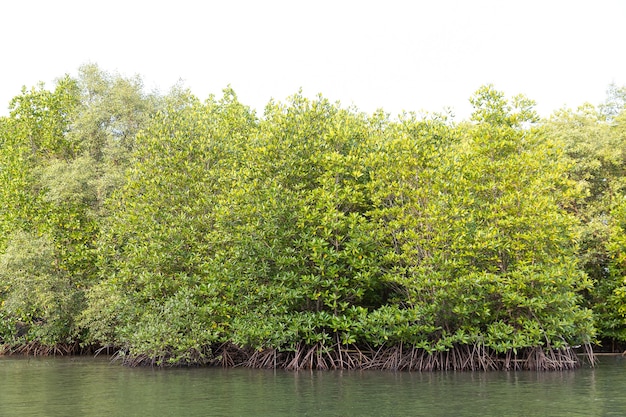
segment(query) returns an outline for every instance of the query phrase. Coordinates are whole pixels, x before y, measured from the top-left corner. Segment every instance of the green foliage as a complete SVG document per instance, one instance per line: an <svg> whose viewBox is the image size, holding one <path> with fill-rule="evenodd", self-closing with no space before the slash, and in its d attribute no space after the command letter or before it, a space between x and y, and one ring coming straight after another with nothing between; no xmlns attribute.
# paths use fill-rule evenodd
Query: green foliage
<svg viewBox="0 0 626 417"><path fill-rule="evenodd" d="M30 90L24 88L21 95L11 100L11 114L0 122L0 252L5 258L4 270L0 283L4 289L0 297L3 302L0 313L11 324L3 332L4 342L11 344L28 328L28 340L51 345L76 342L82 338L82 330L75 325L76 318L85 307L85 292L97 279L95 248L99 232L103 200L121 183L122 173L128 162L127 157L121 157L120 149L129 154L136 133L147 118L148 110L156 107L140 93L140 84L102 73L94 65L82 68L78 80L67 76L59 80L53 90L46 90L42 84ZM23 270L14 260L19 259L22 242L29 240L45 249L39 256L20 261L31 266ZM33 288L26 289L30 277L39 277L30 282ZM23 249L35 253L31 246L25 245ZM44 268L47 261L54 269ZM107 138L101 144L98 137Z"/></svg>
<svg viewBox="0 0 626 417"><path fill-rule="evenodd" d="M498 352L541 346L558 348L591 340L594 331L589 311L579 307L579 291L589 285L576 266L576 219L563 209L575 196L565 175L568 165L558 144L530 125L536 120L529 101L520 96L510 105L501 94L488 88L478 92L476 123L456 126L438 114L422 120L411 114L394 123L381 113L368 116L318 98L312 101L296 94L287 104L269 103L260 122L227 89L223 100L201 103L192 96L162 111L138 138L125 186L110 201L99 265L103 282L94 288L94 294L109 294L104 305L96 295L85 315L86 323L110 323L114 334L97 324L91 338L126 347L131 353L184 362L186 356L214 343L228 341L247 347L292 350L300 343L328 345L332 343L381 345L405 342L436 353L458 344L481 343Z"/></svg>
<svg viewBox="0 0 626 417"><path fill-rule="evenodd" d="M74 155L76 148L65 136L69 129L70 119L77 105L76 88L75 82L66 77L60 81L53 92L45 90L42 85L29 91L24 88L21 95L12 100L10 116L3 120L0 132L2 151L0 155L0 180L2 184L0 188L0 249L5 243L12 230L21 229L29 231L38 229L38 223L43 221L42 216L45 204L37 191L37 183L34 173L35 169L49 158L67 159Z"/></svg>
<svg viewBox="0 0 626 417"><path fill-rule="evenodd" d="M82 295L77 283L61 269L52 241L46 236L39 237L19 230L11 236L6 249L0 258L0 281L3 285L2 292L3 297L2 308L10 327L4 329L4 336L22 337L24 341L37 341L45 345L52 345L71 342L75 328L74 324L75 308L80 305Z"/></svg>
<svg viewBox="0 0 626 417"><path fill-rule="evenodd" d="M470 98L470 102L475 109L471 116L471 120L479 123L483 123L492 126L497 126L517 128L521 127L525 124L537 122L539 118L534 110L535 102L521 95L515 96L510 103L503 93L498 91L491 85L486 85L477 90L475 94Z"/></svg>
<svg viewBox="0 0 626 417"><path fill-rule="evenodd" d="M77 149L67 135L78 101L76 83L67 76L58 82L54 91L47 91L41 85L37 89L25 90L11 102L11 115L2 126L2 151L0 155L1 188L0 197L0 246L3 260L0 284L4 287L2 313L11 324L4 335L5 341L12 343L15 336L49 345L70 342L75 335L74 316L82 302L81 278L73 273L86 267L85 257L74 254L86 250L77 235L82 235L84 225L80 225L79 209L70 201L64 201L64 196L57 198L47 188L46 182L53 173L45 171L51 160L63 164L75 157Z"/></svg>
<svg viewBox="0 0 626 417"><path fill-rule="evenodd" d="M6 344L19 340L116 346L132 356L163 364L205 363L212 360L216 347L228 342L245 349L294 351L303 346L412 346L433 354L464 345L480 345L501 355L537 347L557 349L593 340L595 330L590 310L582 306L581 293L600 316L616 308L616 330L624 320L623 254L624 204L616 197L622 189L621 159L606 150L623 140L623 116L607 109L610 115L564 113L540 127L531 101L520 95L510 100L491 86L482 87L470 100L476 109L470 121L456 124L444 115L403 114L395 121L382 112L367 115L319 97L310 100L297 93L285 103L269 102L261 119L239 101L232 88L203 102L179 87L165 96L144 93L140 78L125 79L89 65L80 68L78 79L63 78L52 92L40 87L13 99L11 116L0 120L0 297L1 337ZM581 267L592 272L592 264L605 280L594 291ZM594 220L583 228L578 220ZM579 239L584 250L578 258Z"/></svg>
<svg viewBox="0 0 626 417"><path fill-rule="evenodd" d="M105 209L111 214L103 224L98 264L103 281L92 290L97 294L104 294L112 305L103 310L97 297L91 299L93 303L83 316L86 323L110 322L109 312L116 311L116 332L111 332L97 326L90 340L125 346L134 354L149 352L151 356L167 357L175 361L181 360L191 347L191 340L201 347L221 339L236 293L236 284L225 273L222 234L216 227L222 194L228 191L236 180L231 174L239 161L240 144L254 128L255 119L248 109L240 104L232 91L227 90L221 102L212 98L203 104L190 94L184 103L179 101L158 113L136 140L136 146L124 186L112 196ZM105 334L113 339L98 339Z"/></svg>
<svg viewBox="0 0 626 417"><path fill-rule="evenodd" d="M380 201L402 202L378 209L376 213L392 228L393 250L387 255L391 262L386 279L406 293L405 303L420 312L421 323L439 329L440 343L458 343L454 335L462 334L499 352L535 346L559 346L588 341L593 334L589 311L579 308L577 292L589 284L577 268L575 218L562 209L573 197L570 184L564 176L568 167L558 144L527 124L536 119L528 109L512 115L502 94L486 89L480 89L473 101L478 110L473 117L477 123L450 128L441 124L428 126L438 132L448 130L448 145L439 149L433 139L439 135L432 134L428 145L434 153L413 153L409 172L396 171L394 181L386 177L380 188L388 192L388 182L400 184L394 195ZM515 102L525 103L525 99L517 98ZM429 335L431 344L436 333Z"/></svg>
<svg viewBox="0 0 626 417"><path fill-rule="evenodd" d="M586 292L586 303L594 310L600 338L626 341L626 325L623 306L624 265L621 258L624 250L623 237L624 233L623 198L626 184L624 180L626 172L625 157L626 122L622 89L612 86L606 103L598 109L590 105L583 106L575 111L563 110L555 114L545 125L546 133L563 142L566 154L572 162L568 175L583 193L568 207L581 221L580 234L581 238L580 265L594 283L594 287Z"/></svg>
<svg viewBox="0 0 626 417"><path fill-rule="evenodd" d="M615 198L614 206L610 213L610 222L608 226L608 240L604 246L610 258L606 264L606 277L600 281L593 295L597 298L595 311L601 322L601 329L603 336L613 338L620 341L626 341L626 201L623 195Z"/></svg>
<svg viewBox="0 0 626 417"><path fill-rule="evenodd" d="M133 149L135 137L141 128L149 121L150 117L160 106L158 96L145 94L143 90L143 84L140 77L127 78L101 71L97 65L89 64L80 67L77 87L80 91L81 103L79 116L75 118L73 128L68 136L78 145L81 152L89 155L97 161L111 158L115 160L121 156L119 149L129 152Z"/></svg>

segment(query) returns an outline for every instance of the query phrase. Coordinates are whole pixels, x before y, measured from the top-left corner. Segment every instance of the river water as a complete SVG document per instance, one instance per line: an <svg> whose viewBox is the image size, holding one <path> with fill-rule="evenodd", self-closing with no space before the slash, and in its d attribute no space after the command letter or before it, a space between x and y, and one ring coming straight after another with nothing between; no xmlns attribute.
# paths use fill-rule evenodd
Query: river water
<svg viewBox="0 0 626 417"><path fill-rule="evenodd" d="M620 416L626 416L626 359L619 357L603 357L598 367L562 372L446 372L424 373L361 371L294 372L266 370L207 368L175 369L127 368L102 358L26 358L0 357L0 416L14 417L27 416L317 416Z"/></svg>

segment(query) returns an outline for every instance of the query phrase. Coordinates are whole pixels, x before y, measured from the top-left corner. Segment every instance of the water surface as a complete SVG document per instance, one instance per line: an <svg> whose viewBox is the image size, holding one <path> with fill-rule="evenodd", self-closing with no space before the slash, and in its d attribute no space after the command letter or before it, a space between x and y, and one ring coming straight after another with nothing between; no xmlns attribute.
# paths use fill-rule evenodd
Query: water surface
<svg viewBox="0 0 626 417"><path fill-rule="evenodd" d="M173 369L127 368L102 358L10 358L0 358L0 416L307 416L607 416L626 416L626 360L620 357L603 358L597 368L558 372L447 372L425 373L362 371L294 372L266 370L207 368Z"/></svg>

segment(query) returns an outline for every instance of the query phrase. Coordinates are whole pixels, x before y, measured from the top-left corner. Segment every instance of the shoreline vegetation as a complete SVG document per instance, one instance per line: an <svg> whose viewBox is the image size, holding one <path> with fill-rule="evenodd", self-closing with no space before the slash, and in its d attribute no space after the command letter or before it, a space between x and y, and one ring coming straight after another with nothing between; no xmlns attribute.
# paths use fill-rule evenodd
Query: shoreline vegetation
<svg viewBox="0 0 626 417"><path fill-rule="evenodd" d="M282 369L290 371L313 370L372 370L429 372L434 371L503 371L520 370L557 371L577 369L585 364L591 366L595 365L597 355L619 355L619 353L600 353L594 352L591 345L584 346L580 349L568 348L549 350L538 348L525 349L517 354L511 351L499 356L489 349L479 345L455 346L448 350L439 352L430 352L412 347L397 346L362 349L356 346L348 346L338 343L328 349L322 345L308 346L298 345L294 351L279 351L275 349L258 350L241 348L229 343L202 352L194 350L187 353L183 359L178 358L178 362L173 362L167 356L157 357L144 354L132 356L122 350L105 347L97 349L86 349L77 345L42 346L36 342L12 347L4 346L0 349L0 356L62 356L85 355L100 356L104 351L114 361L130 367L146 366L151 367L171 366L175 367L193 366L244 367L259 369Z"/></svg>
<svg viewBox="0 0 626 417"><path fill-rule="evenodd" d="M208 361L194 360L189 363L227 367L245 367L261 369L283 369L291 371L310 370L376 370L399 371L485 371L508 370L568 370L575 369L586 363L592 366L597 362L591 349L580 355L570 348L558 350L546 351L541 348L528 349L518 355L510 351L503 356L498 356L481 346L458 346L442 352L431 353L413 347L405 348L401 345L387 348L383 347L376 349L363 349L337 344L329 349L322 346L303 347L298 346L294 352L280 352L274 348L261 351L245 350L228 344L217 350L218 355ZM118 358L127 366L153 366L164 362L148 356L127 358L118 352ZM190 364L184 363L177 366Z"/></svg>
<svg viewBox="0 0 626 417"><path fill-rule="evenodd" d="M140 77L126 78L85 64L76 77L64 76L49 90L42 85L24 91L9 103L10 116L0 118L0 354L54 355L107 354L129 366L239 366L288 369L485 370L564 370L595 362L593 349L619 348L626 339L626 89L610 85L605 104L560 110L545 120L536 115L533 101L521 95L509 99L491 85L480 87L470 99L475 111L469 120L456 121L450 113L388 115L382 110L369 115L319 97L309 100L299 92L284 102L270 101L261 116L240 102L231 87L203 102L180 85L165 94L144 91Z"/></svg>

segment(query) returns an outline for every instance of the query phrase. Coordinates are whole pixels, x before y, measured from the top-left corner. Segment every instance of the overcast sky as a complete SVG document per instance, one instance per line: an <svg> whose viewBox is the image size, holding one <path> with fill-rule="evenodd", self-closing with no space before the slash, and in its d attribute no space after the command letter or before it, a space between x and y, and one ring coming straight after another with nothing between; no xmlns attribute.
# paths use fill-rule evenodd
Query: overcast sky
<svg viewBox="0 0 626 417"><path fill-rule="evenodd" d="M141 74L148 89L166 91L180 79L202 100L230 84L243 102L261 111L271 97L282 101L302 88L305 96L322 95L368 112L381 108L395 116L402 111L439 111L448 105L462 119L470 113L468 98L481 85L491 83L509 95L521 93L538 102L537 109L543 116L562 106L575 107L585 102L602 103L609 83L626 84L626 0L530 0L520 1L498 0L387 0L383 1L321 0L310 1L248 0L182 0L170 1L150 0L17 0L4 2L0 12L1 65L0 70L0 114L6 115L9 101L25 85L29 87L43 80L51 88L53 80L66 73L75 75L81 63L97 63L102 69L127 75Z"/></svg>

